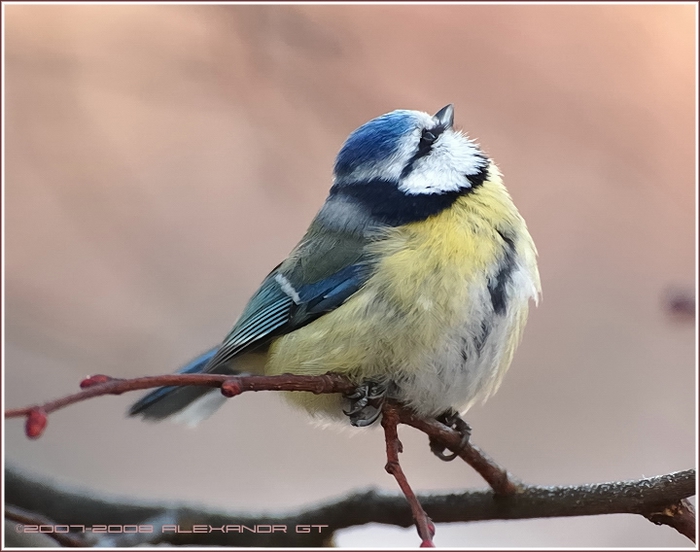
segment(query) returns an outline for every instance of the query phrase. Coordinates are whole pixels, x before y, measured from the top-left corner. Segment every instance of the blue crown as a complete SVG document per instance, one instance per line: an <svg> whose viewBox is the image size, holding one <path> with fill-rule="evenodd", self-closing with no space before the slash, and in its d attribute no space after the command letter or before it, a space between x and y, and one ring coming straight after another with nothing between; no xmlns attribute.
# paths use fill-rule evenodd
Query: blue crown
<svg viewBox="0 0 700 552"><path fill-rule="evenodd" d="M415 119L411 111L405 110L397 110L371 120L352 132L342 147L337 157L334 169L336 177L341 178L350 174L359 167L364 166L368 168L387 159L397 152L401 142L400 139L415 126Z"/></svg>

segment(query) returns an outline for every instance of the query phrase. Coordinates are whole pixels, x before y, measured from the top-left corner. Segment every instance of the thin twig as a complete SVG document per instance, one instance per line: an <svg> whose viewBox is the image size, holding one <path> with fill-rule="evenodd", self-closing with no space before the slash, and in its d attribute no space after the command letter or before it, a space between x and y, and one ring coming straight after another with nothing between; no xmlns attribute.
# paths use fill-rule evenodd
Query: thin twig
<svg viewBox="0 0 700 552"><path fill-rule="evenodd" d="M420 547L434 547L433 538L435 531L434 526L421 505L409 484L400 464L399 455L403 450L403 446L398 436L399 415L395 407L387 401L382 408L382 419L381 423L384 429L385 435L387 459L385 470L395 478L405 497L411 509L413 519L422 542Z"/></svg>
<svg viewBox="0 0 700 552"><path fill-rule="evenodd" d="M470 442L463 446L462 437L458 432L433 419L426 419L418 417L405 407L398 410L400 417L400 422L415 428L425 433L431 438L445 446L453 452L455 452L466 462L479 473L492 488L495 494L499 496L507 496L517 493L522 484L506 470L499 465L478 447Z"/></svg>
<svg viewBox="0 0 700 552"><path fill-rule="evenodd" d="M114 378L101 374L86 378L80 384L83 391L45 403L21 408L5 410L5 418L26 417L25 431L28 437L37 438L42 434L47 424L47 415L66 406L103 395L118 395L126 392L166 386L195 386L220 387L224 396L231 397L247 391L305 391L317 394L330 393L345 393L353 390L357 387L348 378L331 373L318 376L309 376L286 374L274 376L235 376L215 374L174 374L127 379Z"/></svg>
<svg viewBox="0 0 700 552"><path fill-rule="evenodd" d="M196 386L219 387L225 396L233 397L247 391L305 391L317 394L330 393L345 393L353 390L356 386L351 380L338 374L329 373L319 376L309 376L286 374L274 376L235 376L215 374L173 374L127 379L114 378L104 375L94 375L80 382L84 391L42 404L5 411L5 418L26 417L26 434L33 439L39 437L46 427L48 414L65 407L94 397L165 386ZM400 421L422 431L460 456L480 474L494 490L496 494L505 496L517 492L518 486L517 480L476 446L470 444L460 449L461 437L458 433L437 421L417 417L410 411L395 405L400 415Z"/></svg>
<svg viewBox="0 0 700 552"><path fill-rule="evenodd" d="M220 387L225 395L231 397L246 391L305 391L318 394L327 393L343 393L353 390L356 386L348 378L332 373L319 376L306 376L286 374L275 376L236 376L216 374L173 374L126 379L114 378L102 375L89 377L80 385L87 388L82 391L47 403L20 408L5 410L5 418L29 416L32 411L42 410L47 414L73 404L95 397L113 394L118 395L126 392L166 386L195 386ZM89 383L96 379L98 383Z"/></svg>

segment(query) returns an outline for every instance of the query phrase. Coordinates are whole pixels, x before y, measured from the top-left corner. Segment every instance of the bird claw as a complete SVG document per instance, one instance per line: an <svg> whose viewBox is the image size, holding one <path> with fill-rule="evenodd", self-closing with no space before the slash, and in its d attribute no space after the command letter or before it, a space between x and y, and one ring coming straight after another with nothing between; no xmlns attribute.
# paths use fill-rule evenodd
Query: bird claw
<svg viewBox="0 0 700 552"><path fill-rule="evenodd" d="M344 397L350 400L356 400L362 397L363 396L362 389L359 387L354 390L354 391L350 393L344 394Z"/></svg>
<svg viewBox="0 0 700 552"><path fill-rule="evenodd" d="M351 398L351 407L347 410L343 410L345 415L351 417L356 414L362 411L369 403L369 397L361 395L353 400Z"/></svg>
<svg viewBox="0 0 700 552"><path fill-rule="evenodd" d="M376 421L381 414L381 410L387 395L388 384L365 379L353 392L344 395L344 397L350 401L350 408L343 411L345 415L349 417L351 424L356 427L365 427L370 425Z"/></svg>
<svg viewBox="0 0 700 552"><path fill-rule="evenodd" d="M471 434L471 427L461 418L455 410L450 410L435 418L441 423L458 432L461 436L460 444L456 452L449 454L445 454L446 447L430 438L430 445L431 451L439 458L444 461L452 461L458 456L460 451L468 445Z"/></svg>
<svg viewBox="0 0 700 552"><path fill-rule="evenodd" d="M367 398L371 401L381 400L382 401L384 400L387 394L387 384L382 384L375 383L369 386Z"/></svg>

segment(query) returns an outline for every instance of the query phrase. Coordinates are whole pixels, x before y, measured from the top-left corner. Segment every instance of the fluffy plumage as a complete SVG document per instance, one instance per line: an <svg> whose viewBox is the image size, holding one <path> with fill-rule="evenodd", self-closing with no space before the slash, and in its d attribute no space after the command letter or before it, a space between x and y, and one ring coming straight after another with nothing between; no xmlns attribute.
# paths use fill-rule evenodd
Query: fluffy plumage
<svg viewBox="0 0 700 552"><path fill-rule="evenodd" d="M350 376L359 383L367 379L392 383L392 393L421 414L436 416L452 408L462 411L495 391L511 361L526 320L529 300L539 297L540 287L535 247L524 222L503 185L499 171L474 142L452 128L453 108L449 105L434 116L415 111L400 110L378 117L353 132L338 153L330 195L291 255L268 275L219 349L195 368L204 371L321 374L330 370ZM182 408L186 390L154 391L133 407L131 413L158 420ZM342 419L343 400L340 396L288 393L290 401L319 416Z"/></svg>

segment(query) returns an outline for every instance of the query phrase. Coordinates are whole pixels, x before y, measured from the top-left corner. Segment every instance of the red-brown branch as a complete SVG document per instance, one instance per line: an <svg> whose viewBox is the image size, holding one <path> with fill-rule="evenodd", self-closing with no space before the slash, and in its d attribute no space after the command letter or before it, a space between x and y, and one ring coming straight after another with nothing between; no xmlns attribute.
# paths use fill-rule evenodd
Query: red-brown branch
<svg viewBox="0 0 700 552"><path fill-rule="evenodd" d="M84 391L46 403L5 411L5 418L26 417L26 435L31 438L39 438L47 423L47 415L64 407L95 397L165 386L198 386L219 387L225 396L232 397L247 391L304 391L318 394L351 392L357 385L344 376L332 373L317 376L284 374L276 376L203 374L173 374L126 379L115 378L99 374L84 379L80 384ZM458 433L437 421L419 418L407 409L394 405L400 416L400 422L412 426L445 445L449 449L455 452L484 478L497 495L507 496L517 491L519 483L504 469L477 447L470 444L460 450L461 437Z"/></svg>
<svg viewBox="0 0 700 552"><path fill-rule="evenodd" d="M520 488L522 484L507 471L499 465L478 447L470 443L462 447L462 436L456 431L433 419L420 418L409 410L401 407L398 411L400 418L400 422L415 428L421 431L444 445L450 450L457 453L461 458L480 474L498 496L507 496L515 494Z"/></svg>
<svg viewBox="0 0 700 552"><path fill-rule="evenodd" d="M434 547L433 539L435 532L434 525L424 510L409 484L400 464L399 455L403 450L403 446L398 436L398 425L400 421L400 417L396 407L385 401L382 411L382 419L381 423L384 429L385 435L387 459L385 470L395 478L411 509L413 519L422 542L420 547Z"/></svg>
<svg viewBox="0 0 700 552"><path fill-rule="evenodd" d="M5 410L5 418L26 417L26 432L28 437L37 438L42 434L47 422L47 415L64 407L95 397L107 395L118 395L126 392L168 386L196 386L219 387L225 396L232 397L246 391L305 391L317 394L328 393L342 393L351 391L357 386L346 378L336 374L329 373L319 376L309 376L285 374L277 376L235 376L215 374L175 374L127 379L114 378L103 375L97 375L86 378L81 383L82 391L47 403L21 408Z"/></svg>

